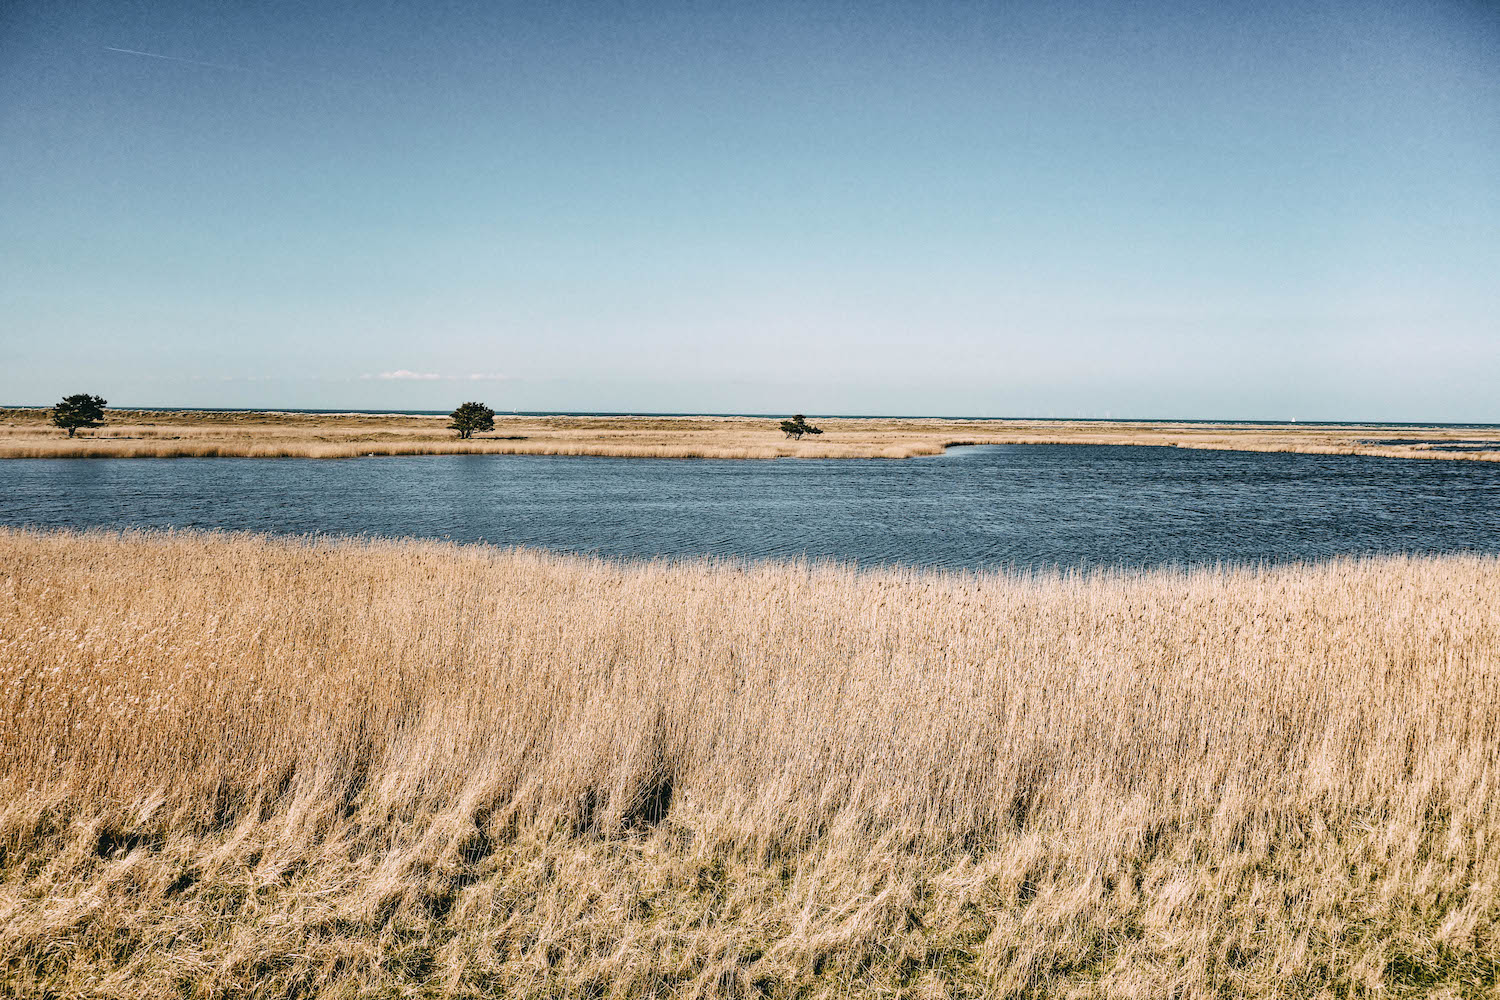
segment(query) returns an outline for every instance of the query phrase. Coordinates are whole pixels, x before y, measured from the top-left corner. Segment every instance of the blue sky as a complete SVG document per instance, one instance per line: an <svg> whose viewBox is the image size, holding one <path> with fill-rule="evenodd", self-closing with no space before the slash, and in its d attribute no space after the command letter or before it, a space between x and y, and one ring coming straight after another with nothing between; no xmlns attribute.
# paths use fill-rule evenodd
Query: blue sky
<svg viewBox="0 0 1500 1000"><path fill-rule="evenodd" d="M505 409L1500 421L1500 15L1483 3L1301 4L696 3L48 4L22 1L0 14L0 403L47 403L69 391L99 392L118 405L446 408L473 397Z"/></svg>

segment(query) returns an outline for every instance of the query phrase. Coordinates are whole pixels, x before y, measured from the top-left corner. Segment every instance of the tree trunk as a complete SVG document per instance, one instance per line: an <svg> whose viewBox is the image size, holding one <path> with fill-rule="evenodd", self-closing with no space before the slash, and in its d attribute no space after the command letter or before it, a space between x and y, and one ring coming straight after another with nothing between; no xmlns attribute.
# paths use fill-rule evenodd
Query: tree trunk
<svg viewBox="0 0 1500 1000"><path fill-rule="evenodd" d="M69 438L71 439L75 436L76 428L74 427L68 427L67 429Z"/></svg>

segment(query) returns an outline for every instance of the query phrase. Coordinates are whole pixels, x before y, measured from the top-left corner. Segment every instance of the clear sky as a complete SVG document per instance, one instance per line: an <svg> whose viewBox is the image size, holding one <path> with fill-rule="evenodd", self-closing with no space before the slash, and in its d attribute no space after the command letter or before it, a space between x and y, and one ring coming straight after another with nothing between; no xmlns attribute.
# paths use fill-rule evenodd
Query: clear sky
<svg viewBox="0 0 1500 1000"><path fill-rule="evenodd" d="M123 2L62 4L15 0L0 12L0 403L46 404L71 391L99 392L116 405L444 408L474 397L504 409L1500 421L1500 16L1494 3L837 3Z"/></svg>

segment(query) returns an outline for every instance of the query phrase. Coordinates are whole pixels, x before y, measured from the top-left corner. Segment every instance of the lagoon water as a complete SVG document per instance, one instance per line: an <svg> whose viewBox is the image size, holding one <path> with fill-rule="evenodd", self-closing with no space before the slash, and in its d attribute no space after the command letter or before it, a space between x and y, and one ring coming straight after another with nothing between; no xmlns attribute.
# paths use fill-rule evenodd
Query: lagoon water
<svg viewBox="0 0 1500 1000"><path fill-rule="evenodd" d="M0 524L43 527L190 528L305 534L420 536L622 556L798 557L955 568L1190 565L1314 559L1346 554L1471 551L1500 553L1500 464L1111 446L988 446L953 449L943 456L905 460L668 460L514 456L424 456L335 460L261 459L23 460L0 462Z"/></svg>

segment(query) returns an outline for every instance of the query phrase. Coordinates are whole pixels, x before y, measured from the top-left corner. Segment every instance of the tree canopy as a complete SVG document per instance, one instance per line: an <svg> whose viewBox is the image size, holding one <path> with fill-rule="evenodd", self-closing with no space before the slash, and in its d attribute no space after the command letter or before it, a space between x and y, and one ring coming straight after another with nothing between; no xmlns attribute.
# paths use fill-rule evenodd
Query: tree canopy
<svg viewBox="0 0 1500 1000"><path fill-rule="evenodd" d="M475 432L487 432L494 429L494 411L482 402L470 401L462 404L452 412L449 428L457 431L460 439L470 439Z"/></svg>
<svg viewBox="0 0 1500 1000"><path fill-rule="evenodd" d="M66 429L70 438L74 436L78 428L83 427L91 428L101 426L104 422L104 410L107 404L105 399L100 396L87 394L74 394L64 398L53 407L50 414L52 423L59 428Z"/></svg>
<svg viewBox="0 0 1500 1000"><path fill-rule="evenodd" d="M810 435L818 435L824 433L821 429L808 423L804 415L796 414L790 419L781 421L779 427L787 437L798 440L805 434Z"/></svg>

